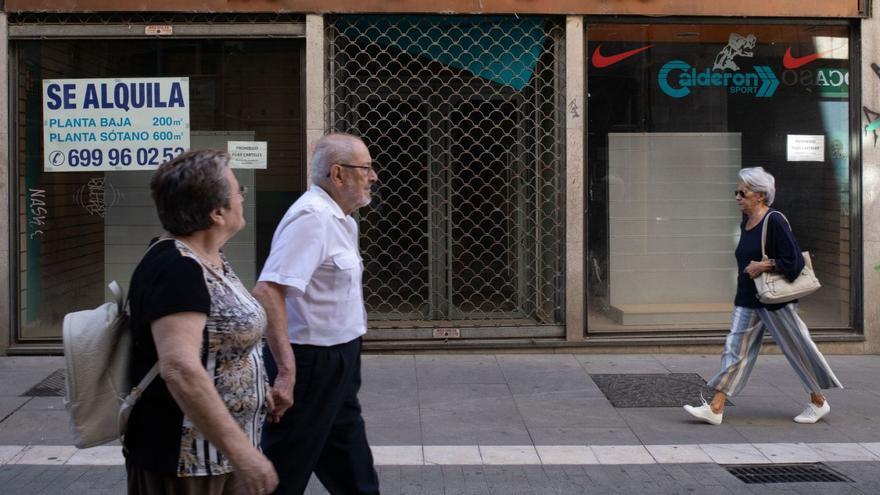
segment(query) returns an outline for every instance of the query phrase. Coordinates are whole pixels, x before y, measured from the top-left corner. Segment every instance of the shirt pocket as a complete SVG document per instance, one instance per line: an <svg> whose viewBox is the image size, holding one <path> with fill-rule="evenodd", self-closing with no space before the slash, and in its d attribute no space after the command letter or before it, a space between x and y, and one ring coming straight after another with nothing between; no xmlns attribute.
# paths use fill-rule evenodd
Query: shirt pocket
<svg viewBox="0 0 880 495"><path fill-rule="evenodd" d="M352 298L356 293L361 280L360 260L356 256L349 254L342 254L333 257L333 263L335 268L334 275L334 292L339 296L347 298Z"/></svg>

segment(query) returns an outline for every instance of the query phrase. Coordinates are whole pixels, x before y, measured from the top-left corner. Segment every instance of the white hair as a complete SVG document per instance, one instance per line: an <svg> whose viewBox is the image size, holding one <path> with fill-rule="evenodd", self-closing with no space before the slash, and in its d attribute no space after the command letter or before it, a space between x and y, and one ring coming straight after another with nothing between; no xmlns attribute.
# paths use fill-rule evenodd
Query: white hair
<svg viewBox="0 0 880 495"><path fill-rule="evenodd" d="M330 167L334 164L342 163L349 164L354 159L356 144L364 142L358 137L353 135L340 133L336 133L326 135L319 139L315 146L311 163L311 174L312 182L320 183L329 175Z"/></svg>
<svg viewBox="0 0 880 495"><path fill-rule="evenodd" d="M775 199L776 190L775 185L775 178L762 167L758 166L741 169L738 174L740 180L748 186L750 190L756 193L763 193L765 196L765 202L767 206L771 206Z"/></svg>

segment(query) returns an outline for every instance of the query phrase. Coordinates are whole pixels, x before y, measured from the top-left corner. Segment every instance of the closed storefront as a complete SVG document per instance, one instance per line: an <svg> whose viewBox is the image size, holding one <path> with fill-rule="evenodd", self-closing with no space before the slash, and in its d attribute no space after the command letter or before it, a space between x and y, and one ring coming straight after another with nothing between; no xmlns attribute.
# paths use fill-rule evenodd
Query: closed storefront
<svg viewBox="0 0 880 495"><path fill-rule="evenodd" d="M859 238L851 205L858 202L858 147L852 149L853 122L857 122L858 107L851 104L852 47L858 43L848 23L603 23L587 24L588 148L589 326L591 332L637 332L665 330L726 328L732 311L737 268L734 256L741 216L733 197L741 167L761 166L776 177L777 192L774 207L787 215L803 249L811 252L823 290L801 302L799 310L810 329L851 329L857 307L853 307L853 267L858 273L858 258L851 253Z"/></svg>
<svg viewBox="0 0 880 495"><path fill-rule="evenodd" d="M216 20L210 25L193 15L172 18L178 31L199 31L202 35L146 39L148 22L171 24L161 18L137 17L128 19L94 15L53 24L57 19L46 17L22 17L11 45L12 139L14 183L13 196L17 214L14 259L14 341L19 345L50 348L58 343L64 313L103 303L107 284L114 279L127 288L130 275L151 239L162 232L149 191L150 176L157 165L189 147L255 151L255 159L232 162L238 181L248 189L245 202L246 227L224 250L244 283L252 287L269 248L274 228L288 206L303 191L305 166L302 94L303 23L301 19L276 17ZM50 39L27 39L29 31L52 26ZM249 19L272 31L253 37L253 27L239 24ZM138 22L139 31L121 26L125 20Z"/></svg>
<svg viewBox="0 0 880 495"><path fill-rule="evenodd" d="M63 315L102 303L112 279L125 286L150 239L162 233L149 192L150 174L160 163L188 148L217 148L233 153L233 170L246 192L246 227L224 249L246 286L253 285L266 258L277 221L308 185L309 144L330 131L363 136L379 175L372 205L357 214L364 265L364 298L370 324L365 346L372 350L599 349L705 350L722 342L733 306L741 215L733 198L740 168L762 166L777 178L776 208L786 214L803 249L810 252L823 289L802 301L798 310L817 340L842 352L872 352L880 343L875 312L867 304L880 288L870 276L879 252L870 225L878 173L873 164L878 129L872 65L866 58L876 23L868 2L741 2L725 6L692 1L623 1L612 7L566 2L480 5L479 16L462 3L388 5L384 2L176 2L155 6L87 0L71 8L66 2L6 0L8 132L3 143L10 159L6 168L8 292L0 309L10 328L0 341L0 353L58 353Z"/></svg>

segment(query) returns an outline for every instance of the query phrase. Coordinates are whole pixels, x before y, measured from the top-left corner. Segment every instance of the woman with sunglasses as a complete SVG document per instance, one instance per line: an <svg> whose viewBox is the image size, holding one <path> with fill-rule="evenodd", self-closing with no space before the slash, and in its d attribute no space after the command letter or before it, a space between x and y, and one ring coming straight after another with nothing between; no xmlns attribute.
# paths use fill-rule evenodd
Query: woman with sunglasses
<svg viewBox="0 0 880 495"><path fill-rule="evenodd" d="M735 200L743 215L740 240L735 252L738 268L737 288L730 330L726 340L720 371L707 384L716 390L710 403L703 402L699 407L687 405L683 408L694 417L714 425L720 425L726 398L740 392L745 385L761 350L765 328L770 333L810 395L810 401L804 411L793 419L799 423L814 423L830 412L830 405L820 390L842 387L810 336L808 328L797 314L797 300L779 304L765 304L759 301L754 280L764 272L773 271L782 273L790 280L797 278L805 264L800 248L785 218L780 214L770 214L775 195L775 178L761 167L740 169L739 176L740 182L735 191ZM762 260L762 228L767 221L766 252L769 260Z"/></svg>

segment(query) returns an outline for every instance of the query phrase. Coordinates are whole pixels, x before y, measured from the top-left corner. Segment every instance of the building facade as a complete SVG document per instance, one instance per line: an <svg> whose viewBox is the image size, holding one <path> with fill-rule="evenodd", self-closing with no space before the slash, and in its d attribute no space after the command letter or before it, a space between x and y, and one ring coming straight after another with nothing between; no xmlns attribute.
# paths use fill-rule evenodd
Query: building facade
<svg viewBox="0 0 880 495"><path fill-rule="evenodd" d="M733 301L740 216L732 197L739 168L761 165L777 177L776 207L787 215L803 249L810 251L823 289L800 302L799 311L826 353L876 353L880 347L880 317L874 299L880 293L878 203L880 114L876 6L867 1L742 1L728 6L681 0L598 2L408 2L390 11L385 2L104 1L7 0L0 21L0 59L5 60L0 105L10 123L0 137L6 162L0 189L6 222L0 244L6 286L0 287L0 318L9 325L0 335L0 353L60 353L61 320L67 312L100 304L112 279L124 285L150 239L161 232L148 192L149 177L156 165L187 148L211 147L231 151L238 180L249 188L245 211L248 226L224 248L244 283L253 284L265 259L277 221L308 184L309 145L328 131L362 135L380 169L375 201L359 216L365 267L364 294L371 325L366 347L377 350L713 351L723 340Z"/></svg>

